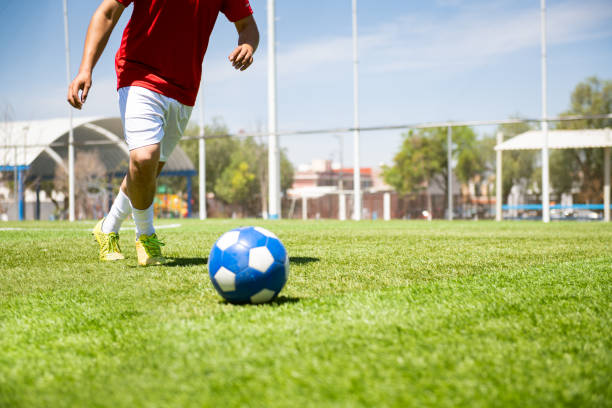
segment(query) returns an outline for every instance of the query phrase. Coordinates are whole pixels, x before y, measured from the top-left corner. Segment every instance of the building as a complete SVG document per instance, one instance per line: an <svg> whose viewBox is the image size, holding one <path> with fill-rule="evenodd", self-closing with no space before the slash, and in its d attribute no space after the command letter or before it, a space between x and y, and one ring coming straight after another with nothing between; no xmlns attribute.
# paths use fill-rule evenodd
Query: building
<svg viewBox="0 0 612 408"><path fill-rule="evenodd" d="M294 175L294 181L292 187L288 192L289 197L301 197L304 195L310 196L317 195L317 193L326 194L333 192L337 193L342 190L353 190L353 186L354 168L341 168L330 161L332 160L317 159L308 165L300 165ZM360 168L361 183L361 187L363 191L369 190L376 187L380 188L391 189L391 187L385 185L381 175L381 170L368 167Z"/></svg>

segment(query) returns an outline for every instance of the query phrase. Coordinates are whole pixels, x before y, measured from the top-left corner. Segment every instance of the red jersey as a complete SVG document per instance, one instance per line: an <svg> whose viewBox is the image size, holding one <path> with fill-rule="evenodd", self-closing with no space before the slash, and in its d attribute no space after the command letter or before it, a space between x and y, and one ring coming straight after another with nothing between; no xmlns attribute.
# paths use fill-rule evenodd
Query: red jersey
<svg viewBox="0 0 612 408"><path fill-rule="evenodd" d="M223 12L232 23L253 14L248 0L116 0L126 7L134 2L134 7L131 18L124 31L120 47L116 55L115 62L117 77L117 88L134 85L143 87L177 100L183 104L194 106L201 79L203 59L208 46L209 38L219 13Z"/></svg>

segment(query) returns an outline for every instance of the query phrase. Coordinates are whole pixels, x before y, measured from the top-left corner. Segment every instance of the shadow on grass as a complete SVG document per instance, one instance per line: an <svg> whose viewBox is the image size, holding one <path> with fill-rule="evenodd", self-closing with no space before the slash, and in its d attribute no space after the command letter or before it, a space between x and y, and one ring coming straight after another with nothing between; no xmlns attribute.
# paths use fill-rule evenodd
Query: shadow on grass
<svg viewBox="0 0 612 408"><path fill-rule="evenodd" d="M291 304L300 302L302 299L297 297L287 296L282 295L277 297L271 301L266 303L257 304L245 303L231 303L224 299L219 300L219 304L226 304L235 306L240 307L255 307L264 305L275 306L279 306L285 304Z"/></svg>
<svg viewBox="0 0 612 408"><path fill-rule="evenodd" d="M272 301L268 304L274 305L291 304L300 302L302 299L297 297L287 296L279 296Z"/></svg>
<svg viewBox="0 0 612 408"><path fill-rule="evenodd" d="M320 258L312 257L289 257L290 263L298 265L306 264L320 261Z"/></svg>
<svg viewBox="0 0 612 408"><path fill-rule="evenodd" d="M194 258L174 258L164 265L164 267L182 267L189 266L206 265L208 261L207 257L202 258L198 257Z"/></svg>
<svg viewBox="0 0 612 408"><path fill-rule="evenodd" d="M167 264L159 266L168 267L182 267L202 265L206 265L208 262L208 257L195 257L193 258L170 258ZM315 257L290 257L290 263L296 265L302 265L320 261L320 259Z"/></svg>

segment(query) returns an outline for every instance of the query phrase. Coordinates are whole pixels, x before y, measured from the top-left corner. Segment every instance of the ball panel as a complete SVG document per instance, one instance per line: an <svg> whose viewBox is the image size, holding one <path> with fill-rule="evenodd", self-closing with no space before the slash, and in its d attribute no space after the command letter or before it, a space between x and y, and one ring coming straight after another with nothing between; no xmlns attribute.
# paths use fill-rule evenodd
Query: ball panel
<svg viewBox="0 0 612 408"><path fill-rule="evenodd" d="M248 295L249 294L241 293L237 291L235 292L221 293L224 299L230 303L235 304L245 304L250 303L250 299Z"/></svg>
<svg viewBox="0 0 612 408"><path fill-rule="evenodd" d="M286 282L286 271L285 264L283 263L274 262L267 272L265 282L263 285L263 287L279 292L284 286Z"/></svg>
<svg viewBox="0 0 612 408"><path fill-rule="evenodd" d="M251 268L247 268L236 275L236 287L234 292L226 293L222 293L223 297L230 302L239 304L244 303L249 303L251 296L265 288L265 281L260 278L266 275L263 275L259 272Z"/></svg>
<svg viewBox="0 0 612 408"><path fill-rule="evenodd" d="M265 273L275 260L267 247L260 247L254 248L249 251L248 262L248 266L262 273Z"/></svg>
<svg viewBox="0 0 612 408"><path fill-rule="evenodd" d="M208 263L208 267L211 278L217 271L221 267L222 263L222 258L223 254L222 250L215 245L214 244L209 255Z"/></svg>
<svg viewBox="0 0 612 408"><path fill-rule="evenodd" d="M223 252L222 265L235 273L239 272L247 267L249 262L249 252L247 248L238 243L231 246Z"/></svg>
<svg viewBox="0 0 612 408"><path fill-rule="evenodd" d="M262 290L258 292L254 295L250 297L250 299L251 303L255 304L264 303L269 301L275 296L276 292L268 289L262 289Z"/></svg>
<svg viewBox="0 0 612 408"><path fill-rule="evenodd" d="M270 237L278 239L278 237L272 232L264 228L256 226L257 227L253 227L254 229L267 237Z"/></svg>
<svg viewBox="0 0 612 408"><path fill-rule="evenodd" d="M247 267L240 272L237 276L237 288L246 290L250 288L251 292L247 297L251 295L262 288L265 282L261 279L262 277L261 272L250 267Z"/></svg>
<svg viewBox="0 0 612 408"><path fill-rule="evenodd" d="M222 235L218 240L215 245L220 249L223 251L229 247L237 242L238 242L240 231L232 230Z"/></svg>
<svg viewBox="0 0 612 408"><path fill-rule="evenodd" d="M220 288L224 292L230 292L235 291L236 288L235 284L236 276L234 273L222 266L217 272L214 276L214 280L216 281Z"/></svg>
<svg viewBox="0 0 612 408"><path fill-rule="evenodd" d="M276 238L268 238L266 245L273 257L276 262L284 263L287 256L286 250L280 240Z"/></svg>
<svg viewBox="0 0 612 408"><path fill-rule="evenodd" d="M239 242L247 248L251 248L263 246L265 245L267 238L266 236L262 234L252 227L244 229L240 231Z"/></svg>

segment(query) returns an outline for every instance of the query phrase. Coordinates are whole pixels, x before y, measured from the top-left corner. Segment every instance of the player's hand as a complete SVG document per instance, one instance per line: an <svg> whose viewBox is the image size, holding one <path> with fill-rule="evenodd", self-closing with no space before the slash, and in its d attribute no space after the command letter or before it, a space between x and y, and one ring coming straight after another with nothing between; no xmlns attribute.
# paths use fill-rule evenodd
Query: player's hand
<svg viewBox="0 0 612 408"><path fill-rule="evenodd" d="M87 72L79 72L79 73L72 82L69 86L67 100L74 108L81 109L86 100L87 96L92 84L91 73Z"/></svg>
<svg viewBox="0 0 612 408"><path fill-rule="evenodd" d="M229 55L229 59L235 69L243 71L247 69L253 62L253 55L254 51L252 46L248 44L241 44Z"/></svg>

